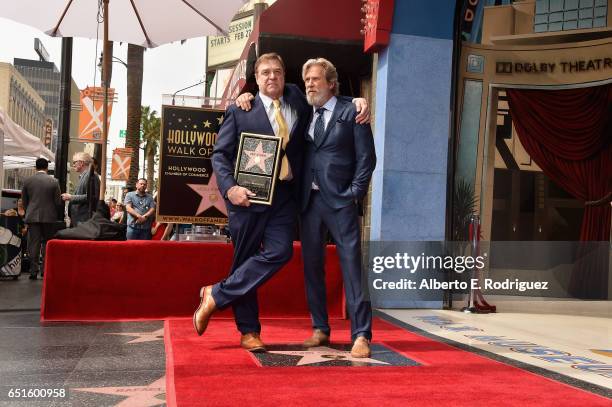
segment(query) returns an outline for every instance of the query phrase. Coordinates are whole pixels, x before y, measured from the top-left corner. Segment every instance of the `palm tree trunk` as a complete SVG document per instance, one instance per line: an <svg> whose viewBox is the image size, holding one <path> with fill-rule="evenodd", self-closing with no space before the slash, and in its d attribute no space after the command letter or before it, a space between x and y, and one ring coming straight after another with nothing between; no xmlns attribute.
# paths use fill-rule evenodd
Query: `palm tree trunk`
<svg viewBox="0 0 612 407"><path fill-rule="evenodd" d="M126 146L132 148L131 164L128 178L126 186L133 188L138 178L139 168L139 149L140 145L141 111L142 88L143 76L143 60L144 48L132 44L128 44L127 69L127 107Z"/></svg>
<svg viewBox="0 0 612 407"><path fill-rule="evenodd" d="M155 149L147 143L146 155L147 165L147 175L146 173L148 187L151 192L156 188L154 176Z"/></svg>

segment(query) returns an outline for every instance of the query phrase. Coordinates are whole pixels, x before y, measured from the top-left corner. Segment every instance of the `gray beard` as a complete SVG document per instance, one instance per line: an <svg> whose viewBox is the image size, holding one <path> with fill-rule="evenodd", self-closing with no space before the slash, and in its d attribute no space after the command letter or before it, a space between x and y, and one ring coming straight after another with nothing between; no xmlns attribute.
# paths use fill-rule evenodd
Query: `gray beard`
<svg viewBox="0 0 612 407"><path fill-rule="evenodd" d="M325 97L326 96L317 94L318 95L313 95L307 94L306 96L308 104L312 106L316 106L319 107L323 106Z"/></svg>

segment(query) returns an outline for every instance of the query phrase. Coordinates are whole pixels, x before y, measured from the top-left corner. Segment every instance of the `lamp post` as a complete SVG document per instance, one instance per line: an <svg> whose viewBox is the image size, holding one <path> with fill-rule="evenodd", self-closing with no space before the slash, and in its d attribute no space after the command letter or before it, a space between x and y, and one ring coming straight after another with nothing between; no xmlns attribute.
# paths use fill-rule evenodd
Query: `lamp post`
<svg viewBox="0 0 612 407"><path fill-rule="evenodd" d="M194 87L199 85L204 84L206 85L207 81L204 79L202 80L199 81L199 82L184 88L180 89L173 93L172 98L172 105L175 105L175 96L180 92Z"/></svg>
<svg viewBox="0 0 612 407"><path fill-rule="evenodd" d="M114 57L113 55L111 63L118 63L122 64L127 70L128 66L127 63L115 56ZM103 55L104 53L102 52L100 57L97 66L100 71L102 71L103 65Z"/></svg>

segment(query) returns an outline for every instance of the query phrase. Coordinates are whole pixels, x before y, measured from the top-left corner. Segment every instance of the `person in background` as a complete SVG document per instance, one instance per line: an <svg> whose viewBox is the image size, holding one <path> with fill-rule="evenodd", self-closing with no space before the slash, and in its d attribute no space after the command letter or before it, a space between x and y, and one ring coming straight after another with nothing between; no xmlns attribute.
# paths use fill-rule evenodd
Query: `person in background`
<svg viewBox="0 0 612 407"><path fill-rule="evenodd" d="M136 184L136 191L130 192L126 195L125 200L126 210L128 214L126 240L151 240L151 231L155 209L156 208L155 201L152 195L146 191L147 187L147 180L141 177Z"/></svg>
<svg viewBox="0 0 612 407"><path fill-rule="evenodd" d="M93 161L90 155L84 152L77 152L73 157L72 167L79 173L79 180L76 188L74 194L64 193L61 196L62 199L69 202L69 206L68 211L71 222L71 227L75 227L81 222L88 220L92 214L91 202L97 202L99 194L99 189L100 181L99 177L91 167Z"/></svg>
<svg viewBox="0 0 612 407"><path fill-rule="evenodd" d="M152 234L152 240L169 240L172 233L173 224L167 223L154 221L151 232Z"/></svg>
<svg viewBox="0 0 612 407"><path fill-rule="evenodd" d="M172 228L173 224L166 223L162 222L157 222L157 220L154 220L151 231L152 236L152 240L169 240L172 232ZM158 198L157 192L153 195L156 206L157 206Z"/></svg>
<svg viewBox="0 0 612 407"><path fill-rule="evenodd" d="M109 208L110 212L110 218L112 219L117 209L117 205L118 203L116 199L115 198L111 198L108 203Z"/></svg>
<svg viewBox="0 0 612 407"><path fill-rule="evenodd" d="M15 208L9 209L4 212L4 215L8 217L18 217L17 227L17 231L16 235L21 239L21 258L22 270L29 270L29 258L27 254L27 226L25 223L25 209L23 206L23 201L20 197L16 202L17 207Z"/></svg>
<svg viewBox="0 0 612 407"><path fill-rule="evenodd" d="M117 203L115 211L111 218L111 220L118 223L122 223L123 219L125 215L125 206L121 203Z"/></svg>
<svg viewBox="0 0 612 407"><path fill-rule="evenodd" d="M41 255L41 246L42 248L42 257L44 258L46 242L52 237L55 232L55 222L57 221L58 209L62 204L60 188L57 180L47 174L48 166L48 161L44 158L40 158L36 160L36 167L37 173L25 180L22 192L23 205L25 209L25 221L28 226L28 249L30 261L30 279L36 280L40 268L39 259Z"/></svg>

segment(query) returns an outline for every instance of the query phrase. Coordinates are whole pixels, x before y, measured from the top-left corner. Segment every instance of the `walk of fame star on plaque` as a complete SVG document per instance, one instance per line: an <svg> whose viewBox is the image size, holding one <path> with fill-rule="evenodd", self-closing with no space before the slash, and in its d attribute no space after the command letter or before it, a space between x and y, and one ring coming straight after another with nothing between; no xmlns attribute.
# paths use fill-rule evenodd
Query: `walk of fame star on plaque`
<svg viewBox="0 0 612 407"><path fill-rule="evenodd" d="M419 366L419 363L381 344L371 344L372 355L368 358L353 358L350 353L351 345L347 344L331 344L333 345L309 348L305 348L300 345L272 345L267 347L267 352L261 353L253 354L261 364L263 366L289 367L314 366L324 367L339 366L355 367L398 366Z"/></svg>
<svg viewBox="0 0 612 407"><path fill-rule="evenodd" d="M250 198L251 203L256 203L270 205L272 201L275 184L276 176L280 162L281 141L281 137L247 133L243 132L240 137L239 147L235 170L235 178L238 184L248 189L257 196Z"/></svg>

